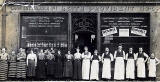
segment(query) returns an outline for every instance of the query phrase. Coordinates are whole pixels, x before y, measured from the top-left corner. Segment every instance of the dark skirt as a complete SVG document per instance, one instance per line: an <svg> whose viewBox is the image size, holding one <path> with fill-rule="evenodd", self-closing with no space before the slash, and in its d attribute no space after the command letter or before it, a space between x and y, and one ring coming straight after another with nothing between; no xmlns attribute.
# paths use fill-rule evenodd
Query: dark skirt
<svg viewBox="0 0 160 82"><path fill-rule="evenodd" d="M16 65L17 65L16 61L10 61L9 67L9 71L8 76L9 78L13 78L16 77Z"/></svg>
<svg viewBox="0 0 160 82"><path fill-rule="evenodd" d="M76 59L75 61L74 59L74 73L73 78L77 80L83 79L82 78L82 67L81 60Z"/></svg>
<svg viewBox="0 0 160 82"><path fill-rule="evenodd" d="M64 77L72 77L73 75L73 69L72 60L66 60L65 64L64 65L64 73L63 71Z"/></svg>
<svg viewBox="0 0 160 82"><path fill-rule="evenodd" d="M57 63L56 61L56 66L55 77L58 78L62 78L63 74L63 70L62 61L58 61Z"/></svg>
<svg viewBox="0 0 160 82"><path fill-rule="evenodd" d="M37 78L46 78L46 71L45 60L38 60L37 65Z"/></svg>
<svg viewBox="0 0 160 82"><path fill-rule="evenodd" d="M35 61L34 60L30 60L29 58L28 63L27 76L30 77L34 77L35 75L35 67L36 69L35 65Z"/></svg>
<svg viewBox="0 0 160 82"><path fill-rule="evenodd" d="M0 80L7 80L8 67L8 64L6 60L0 60Z"/></svg>
<svg viewBox="0 0 160 82"><path fill-rule="evenodd" d="M54 75L55 71L55 67L53 66L55 66L55 62L52 60L47 60L47 75Z"/></svg>
<svg viewBox="0 0 160 82"><path fill-rule="evenodd" d="M26 78L26 64L25 60L21 60L17 61L17 72L16 77L19 78Z"/></svg>

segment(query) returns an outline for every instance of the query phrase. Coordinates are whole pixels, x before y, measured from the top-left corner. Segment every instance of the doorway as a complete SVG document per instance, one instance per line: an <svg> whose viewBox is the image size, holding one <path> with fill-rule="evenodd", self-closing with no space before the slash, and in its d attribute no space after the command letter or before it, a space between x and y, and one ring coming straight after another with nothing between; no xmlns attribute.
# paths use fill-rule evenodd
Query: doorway
<svg viewBox="0 0 160 82"><path fill-rule="evenodd" d="M93 53L94 50L97 49L97 14L95 13L73 13L72 16L72 33L73 49L74 49L78 47L79 47L81 52L85 51L84 50L84 47L87 46L90 52Z"/></svg>

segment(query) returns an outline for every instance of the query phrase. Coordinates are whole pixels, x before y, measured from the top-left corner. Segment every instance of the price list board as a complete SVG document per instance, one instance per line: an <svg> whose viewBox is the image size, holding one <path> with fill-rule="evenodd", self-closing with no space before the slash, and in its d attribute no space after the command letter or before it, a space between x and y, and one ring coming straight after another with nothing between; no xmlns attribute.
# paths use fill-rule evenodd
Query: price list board
<svg viewBox="0 0 160 82"><path fill-rule="evenodd" d="M20 47L27 48L52 48L50 47L61 49L67 49L68 47L68 14L66 13L21 13L20 18L21 18L20 27Z"/></svg>
<svg viewBox="0 0 160 82"><path fill-rule="evenodd" d="M101 13L100 16L100 20L101 38L101 50L105 51L104 50L104 49L106 46L110 47L112 52L114 52L115 49L117 49L117 45L120 44L122 44L125 51L129 51L128 50L129 47L133 47L136 53L138 51L138 47L140 47L140 46L145 48L145 51L149 51L150 43L150 14L148 13Z"/></svg>

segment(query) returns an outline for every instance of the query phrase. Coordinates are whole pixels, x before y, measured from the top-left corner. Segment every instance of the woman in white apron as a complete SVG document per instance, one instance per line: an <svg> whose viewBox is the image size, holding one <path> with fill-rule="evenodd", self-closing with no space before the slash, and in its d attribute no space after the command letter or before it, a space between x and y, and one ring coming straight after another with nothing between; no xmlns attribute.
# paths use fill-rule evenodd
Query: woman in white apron
<svg viewBox="0 0 160 82"><path fill-rule="evenodd" d="M136 57L137 61L136 60L137 72L137 78L140 80L144 80L142 79L146 78L146 69L145 64L148 58L148 56L144 51L143 53L143 48L141 47L140 46L139 51L140 52L136 53ZM145 60L145 58L146 58L146 59Z"/></svg>
<svg viewBox="0 0 160 82"><path fill-rule="evenodd" d="M129 53L126 54L127 65L126 66L126 78L130 80L136 79L135 78L135 59L134 55L135 55L133 52L133 48L129 48Z"/></svg>
<svg viewBox="0 0 160 82"><path fill-rule="evenodd" d="M125 68L124 61L125 57L125 53L122 49L122 45L119 45L118 48L117 52L116 50L114 54L115 64L114 75L114 79L117 80L124 80L124 78L125 72L124 74Z"/></svg>
<svg viewBox="0 0 160 82"><path fill-rule="evenodd" d="M82 54L83 61L82 62L82 79L85 80L89 80L90 75L89 77L90 73L90 64L91 54L88 50L88 47L84 47L84 51L85 50Z"/></svg>
<svg viewBox="0 0 160 82"><path fill-rule="evenodd" d="M99 80L99 64L100 56L98 55L98 51L96 49L94 52L94 55L91 56L92 64L91 65L91 69L90 80Z"/></svg>
<svg viewBox="0 0 160 82"><path fill-rule="evenodd" d="M107 46L105 49L105 53L102 54L102 61L103 65L102 70L102 78L105 79L111 79L111 61L113 61L113 55L109 52L109 48Z"/></svg>
<svg viewBox="0 0 160 82"><path fill-rule="evenodd" d="M148 60L149 74L148 76L152 82L153 81L156 80L156 64L157 66L160 62L159 59L157 59L153 53L152 53Z"/></svg>

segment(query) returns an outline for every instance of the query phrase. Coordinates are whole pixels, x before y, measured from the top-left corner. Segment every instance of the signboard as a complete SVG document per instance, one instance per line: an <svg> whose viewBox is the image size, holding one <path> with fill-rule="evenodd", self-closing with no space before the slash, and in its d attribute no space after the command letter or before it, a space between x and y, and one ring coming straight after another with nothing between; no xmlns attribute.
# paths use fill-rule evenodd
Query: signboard
<svg viewBox="0 0 160 82"><path fill-rule="evenodd" d="M132 33L137 35L146 36L147 31L143 29L136 28L132 27L131 32Z"/></svg>
<svg viewBox="0 0 160 82"><path fill-rule="evenodd" d="M116 27L112 28L102 30L102 33L103 37L117 33L117 31Z"/></svg>
<svg viewBox="0 0 160 82"><path fill-rule="evenodd" d="M21 32L20 43L20 47L28 48L36 48L34 47L43 48L49 48L51 47L60 49L63 48L67 48L68 46L68 37L67 39L68 31L68 14L66 13L21 13L21 24L20 28Z"/></svg>

